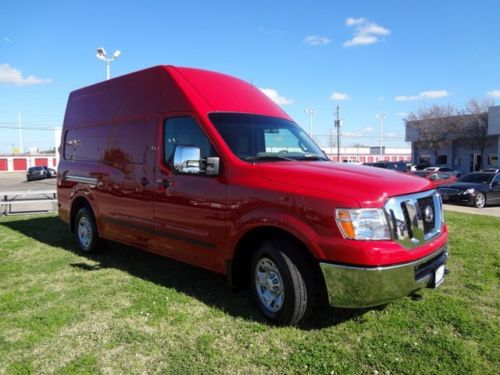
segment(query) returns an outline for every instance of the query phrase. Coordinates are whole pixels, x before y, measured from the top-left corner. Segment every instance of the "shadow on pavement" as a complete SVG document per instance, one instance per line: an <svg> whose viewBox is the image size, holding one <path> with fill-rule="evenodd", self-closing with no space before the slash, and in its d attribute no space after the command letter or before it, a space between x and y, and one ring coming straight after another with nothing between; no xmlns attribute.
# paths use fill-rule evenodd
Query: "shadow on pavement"
<svg viewBox="0 0 500 375"><path fill-rule="evenodd" d="M79 251L74 238L67 225L56 216L25 219L0 221L1 225L33 239L64 251L68 251L87 258L97 263L97 265L91 265L84 263L75 263L68 265L90 272L101 269L112 268L126 272L132 275L168 288L173 288L182 293L189 295L210 306L215 307L233 316L243 318L251 321L266 322L253 301L250 291L233 292L221 275L141 250L109 241L105 243L103 252L95 254L86 254ZM321 306L317 312L298 328L306 330L318 329L339 324L345 321L358 318L368 310L364 309L338 309L327 306Z"/></svg>

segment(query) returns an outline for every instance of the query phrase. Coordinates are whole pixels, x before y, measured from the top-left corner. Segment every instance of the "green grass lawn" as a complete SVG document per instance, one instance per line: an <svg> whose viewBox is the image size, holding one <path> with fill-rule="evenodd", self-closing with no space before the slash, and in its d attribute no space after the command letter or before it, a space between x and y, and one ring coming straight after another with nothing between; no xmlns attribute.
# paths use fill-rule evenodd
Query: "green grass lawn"
<svg viewBox="0 0 500 375"><path fill-rule="evenodd" d="M138 250L114 244L101 254L84 256L77 252L75 242L65 224L53 216L0 218L0 373L273 373L368 374L372 373L411 374L497 374L500 367L499 301L498 287L499 273L500 219L447 212L446 217L450 230L450 274L441 288L421 291L422 300L403 298L382 308L359 310L324 309L301 327L277 327L267 324L251 300L249 292L232 292L221 276Z"/></svg>

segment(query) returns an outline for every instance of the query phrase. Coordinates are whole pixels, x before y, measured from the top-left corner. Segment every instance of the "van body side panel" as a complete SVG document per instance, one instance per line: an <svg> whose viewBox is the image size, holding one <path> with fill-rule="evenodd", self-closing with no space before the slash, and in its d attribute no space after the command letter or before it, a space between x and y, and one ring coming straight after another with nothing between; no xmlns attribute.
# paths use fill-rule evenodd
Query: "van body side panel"
<svg viewBox="0 0 500 375"><path fill-rule="evenodd" d="M158 179L168 181L169 187L158 186L155 197L155 221L157 225L158 243L158 248L161 253L168 256L220 272L224 272L227 231L226 227L228 212L226 205L226 185L221 177L213 178L202 176L176 175L159 170Z"/></svg>
<svg viewBox="0 0 500 375"><path fill-rule="evenodd" d="M98 182L101 156L105 145L101 126L87 126L89 127L73 128L67 129L62 133L61 148L61 159L58 168L57 180L58 188L58 194L60 215L65 221L69 222L71 218L71 213L72 206L76 199L81 198L88 202L96 214L96 220L99 212L98 195Z"/></svg>
<svg viewBox="0 0 500 375"><path fill-rule="evenodd" d="M107 141L103 155L99 178L100 216L103 236L121 242L136 246L149 248L153 246L155 230L153 208L154 210L154 188L156 153L156 120L153 118L102 125Z"/></svg>

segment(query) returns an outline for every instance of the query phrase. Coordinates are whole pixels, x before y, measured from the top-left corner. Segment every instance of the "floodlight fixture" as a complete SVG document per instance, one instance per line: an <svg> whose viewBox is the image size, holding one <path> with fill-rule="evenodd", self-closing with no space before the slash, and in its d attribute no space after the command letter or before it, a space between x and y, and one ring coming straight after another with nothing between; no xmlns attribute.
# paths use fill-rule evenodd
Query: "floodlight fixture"
<svg viewBox="0 0 500 375"><path fill-rule="evenodd" d="M110 63L116 59L121 55L121 51L120 50L116 50L113 54L111 58L108 58L106 52L104 48L101 47L96 49L96 57L101 60L105 62L106 66L106 79L109 80L110 78Z"/></svg>

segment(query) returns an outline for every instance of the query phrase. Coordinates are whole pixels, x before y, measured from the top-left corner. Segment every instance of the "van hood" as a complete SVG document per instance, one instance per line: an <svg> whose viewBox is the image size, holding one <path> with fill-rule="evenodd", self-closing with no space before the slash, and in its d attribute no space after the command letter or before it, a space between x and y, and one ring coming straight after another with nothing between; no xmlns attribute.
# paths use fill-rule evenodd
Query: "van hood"
<svg viewBox="0 0 500 375"><path fill-rule="evenodd" d="M361 207L381 207L389 197L403 195L433 189L432 183L426 179L409 175L405 173L373 167L360 165L347 165L343 163L338 163L323 161L281 161L277 162L260 163L259 168L262 176L267 180L288 185L292 185L313 191L320 191L329 193L336 197L344 196L357 201Z"/></svg>

